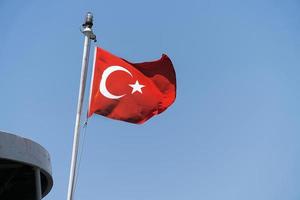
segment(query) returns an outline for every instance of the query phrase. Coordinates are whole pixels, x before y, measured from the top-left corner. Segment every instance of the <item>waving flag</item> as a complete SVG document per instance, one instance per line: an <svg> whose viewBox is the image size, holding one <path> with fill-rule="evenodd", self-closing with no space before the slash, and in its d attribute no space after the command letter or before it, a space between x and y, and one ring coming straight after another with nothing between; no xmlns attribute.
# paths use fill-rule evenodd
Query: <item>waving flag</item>
<svg viewBox="0 0 300 200"><path fill-rule="evenodd" d="M174 101L176 96L176 78L174 69L171 61L167 55L163 55L160 59L152 62L134 63L129 62L110 53L100 48L96 47L95 49L93 73L92 76L90 96L88 116L92 116L94 113L105 116L110 118L139 124L144 122L153 116L165 111Z"/></svg>

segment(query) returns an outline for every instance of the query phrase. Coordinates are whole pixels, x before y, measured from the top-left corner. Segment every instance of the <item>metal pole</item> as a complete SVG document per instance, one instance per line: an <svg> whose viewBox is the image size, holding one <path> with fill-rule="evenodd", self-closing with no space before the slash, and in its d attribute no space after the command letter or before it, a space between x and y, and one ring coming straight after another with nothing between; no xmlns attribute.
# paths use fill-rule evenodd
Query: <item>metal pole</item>
<svg viewBox="0 0 300 200"><path fill-rule="evenodd" d="M37 200L41 200L42 199L41 184L40 169L37 167L34 168L35 175L35 179L36 193L36 198Z"/></svg>
<svg viewBox="0 0 300 200"><path fill-rule="evenodd" d="M88 66L90 47L90 43L91 39L96 41L96 36L94 35L92 30L93 22L93 17L92 13L88 12L86 16L85 23L81 26L83 26L83 28L82 32L85 36L83 53L82 66L79 93L76 118L75 125L73 143L72 156L71 163L68 190L67 200L73 200L75 183L75 179L77 166L77 159L78 149L80 134L80 121L81 116L85 90L87 72Z"/></svg>

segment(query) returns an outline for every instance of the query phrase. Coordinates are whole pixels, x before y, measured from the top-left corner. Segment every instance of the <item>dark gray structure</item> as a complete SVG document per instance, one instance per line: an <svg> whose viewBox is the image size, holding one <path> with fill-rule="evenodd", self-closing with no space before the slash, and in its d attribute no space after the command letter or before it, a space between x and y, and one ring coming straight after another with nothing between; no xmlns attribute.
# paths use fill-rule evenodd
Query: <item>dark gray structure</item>
<svg viewBox="0 0 300 200"><path fill-rule="evenodd" d="M0 131L0 200L33 200L40 199L49 193L53 185L50 156L48 152L40 145L30 140L11 134Z"/></svg>

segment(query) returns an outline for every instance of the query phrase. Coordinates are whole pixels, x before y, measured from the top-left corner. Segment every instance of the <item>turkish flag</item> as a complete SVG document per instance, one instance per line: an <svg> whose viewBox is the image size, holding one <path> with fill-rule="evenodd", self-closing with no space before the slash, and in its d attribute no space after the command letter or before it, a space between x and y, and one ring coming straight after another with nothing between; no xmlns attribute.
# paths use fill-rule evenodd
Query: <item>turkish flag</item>
<svg viewBox="0 0 300 200"><path fill-rule="evenodd" d="M88 116L90 117L94 113L114 119L140 124L144 122L153 116L165 111L174 101L176 96L176 78L174 69L171 61L168 56L163 54L160 59L152 62L132 63L116 56L100 48L96 47L95 49L94 62L91 85Z"/></svg>

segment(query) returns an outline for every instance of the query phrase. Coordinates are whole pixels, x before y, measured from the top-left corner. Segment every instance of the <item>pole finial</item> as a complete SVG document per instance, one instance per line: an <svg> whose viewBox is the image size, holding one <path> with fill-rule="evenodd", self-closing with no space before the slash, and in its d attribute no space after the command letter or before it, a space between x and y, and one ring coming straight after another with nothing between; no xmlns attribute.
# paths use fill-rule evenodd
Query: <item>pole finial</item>
<svg viewBox="0 0 300 200"><path fill-rule="evenodd" d="M91 12L87 12L86 16L85 17L85 21L83 25L82 23L83 30L81 30L82 33L89 37L89 39L94 40L96 43L96 36L93 32L92 30L93 22L93 14Z"/></svg>
<svg viewBox="0 0 300 200"><path fill-rule="evenodd" d="M85 19L85 23L83 25L84 29L85 27L92 28L93 24L93 14L91 12L87 12Z"/></svg>

